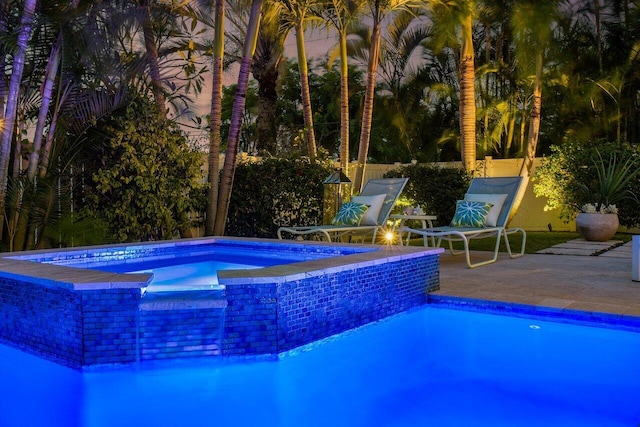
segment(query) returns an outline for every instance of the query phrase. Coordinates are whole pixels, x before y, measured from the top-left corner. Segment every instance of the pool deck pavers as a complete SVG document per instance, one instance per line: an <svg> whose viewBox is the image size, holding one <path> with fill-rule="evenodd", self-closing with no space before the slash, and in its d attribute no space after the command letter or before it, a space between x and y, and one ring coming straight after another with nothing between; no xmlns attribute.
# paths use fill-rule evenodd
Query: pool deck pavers
<svg viewBox="0 0 640 427"><path fill-rule="evenodd" d="M473 269L467 268L464 256L452 256L447 252L441 255L440 290L432 294L475 300L522 304L540 307L636 317L640 320L640 282L632 281L632 244L615 241L599 244L578 239L535 254L528 254L512 260L505 253L501 253L496 263ZM491 257L489 252L472 252L474 257Z"/></svg>

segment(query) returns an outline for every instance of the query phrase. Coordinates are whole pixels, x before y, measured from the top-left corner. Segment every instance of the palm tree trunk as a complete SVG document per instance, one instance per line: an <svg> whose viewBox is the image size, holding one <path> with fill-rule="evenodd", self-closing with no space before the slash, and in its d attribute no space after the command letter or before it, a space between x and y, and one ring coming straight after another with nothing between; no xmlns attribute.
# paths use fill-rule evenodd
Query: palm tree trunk
<svg viewBox="0 0 640 427"><path fill-rule="evenodd" d="M32 150L29 156L29 161L27 169L27 179L25 191L31 192L35 192L37 184L36 177L39 163L45 126L47 122L47 117L49 113L54 85L60 63L62 44L62 32L60 32L56 42L52 47L50 58L45 71L45 79L42 92L42 101L40 107L33 139ZM32 206L31 198L28 198L19 213L14 243L14 248L18 250L31 249L30 247L25 246L26 237L29 233L29 222Z"/></svg>
<svg viewBox="0 0 640 427"><path fill-rule="evenodd" d="M4 0L0 2L0 34L8 34L7 19L9 7L9 1L4 1ZM0 79L0 117L4 117L5 105L5 100L8 93L7 81L4 77ZM6 51L7 49L5 44L5 48L0 49L0 69L5 71L6 67Z"/></svg>
<svg viewBox="0 0 640 427"><path fill-rule="evenodd" d="M276 156L278 151L277 130L276 115L272 114L276 109L276 105L278 97L277 88L277 82L279 74L278 68L270 63L267 67L259 71L254 66L253 75L258 82L258 114L256 120L257 143L255 148L259 152L266 152Z"/></svg>
<svg viewBox="0 0 640 427"><path fill-rule="evenodd" d="M151 21L151 11L150 6L147 0L143 0L142 5L142 26L149 70L149 75L151 80L152 90L156 104L160 115L165 115L165 97L161 83L161 78L158 61L158 52L153 35Z"/></svg>
<svg viewBox="0 0 640 427"><path fill-rule="evenodd" d="M536 71L534 83L532 105L530 116L529 127L526 145L526 150L520 172L520 176L526 177L530 175L536 151L539 134L541 115L541 106L542 98L541 93L543 65L543 53L539 51L536 56Z"/></svg>
<svg viewBox="0 0 640 427"><path fill-rule="evenodd" d="M540 49L536 55L536 68L533 92L532 107L530 116L529 127L526 145L526 150L519 175L523 177L523 183L515 196L510 220L518 210L524 197L531 172L535 156L539 133L541 117L541 103L542 101L541 92L543 72L543 53Z"/></svg>
<svg viewBox="0 0 640 427"><path fill-rule="evenodd" d="M27 46L34 18L37 0L25 0L20 25L18 31L18 37L16 47L13 58L12 71L7 99L4 128L0 145L0 237L4 228L4 219L8 178L8 169L14 130L15 129L20 86L24 69Z"/></svg>
<svg viewBox="0 0 640 427"><path fill-rule="evenodd" d="M61 57L62 41L62 31L58 36L57 41L52 47L49 61L46 68L45 77L42 93L42 101L40 106L36 129L34 135L32 151L30 154L27 175L32 182L35 177L39 163L45 126L47 117L51 103L55 80L56 79Z"/></svg>
<svg viewBox="0 0 640 427"><path fill-rule="evenodd" d="M211 113L210 146L208 158L208 181L206 214L205 225L205 235L213 235L218 201L219 179L219 159L221 135L222 88L224 45L224 0L216 0L215 7L215 30L214 47L213 70L213 79Z"/></svg>
<svg viewBox="0 0 640 427"><path fill-rule="evenodd" d="M246 95L252 59L256 45L262 9L263 0L253 0L250 17L245 40L243 56L240 67L229 132L226 155L221 177L216 218L214 226L214 235L223 235L224 233L235 171L238 143L246 100Z"/></svg>
<svg viewBox="0 0 640 427"><path fill-rule="evenodd" d="M381 35L380 22L374 19L369 55L365 94L362 119L362 124L359 145L357 166L353 189L356 193L361 190L363 183L370 139L375 91L377 70L379 59L379 50Z"/></svg>
<svg viewBox="0 0 640 427"><path fill-rule="evenodd" d="M474 56L472 34L472 18L469 14L465 19L462 28L461 61L460 66L460 120L461 156L464 169L468 171L474 171L476 163L476 117L475 94L475 73Z"/></svg>
<svg viewBox="0 0 640 427"><path fill-rule="evenodd" d="M304 31L300 22L295 24L295 32L300 78L301 94L303 115L306 132L306 136L308 155L312 161L316 158L317 154L316 144L313 123L313 116L310 96L308 74L308 69L304 39Z"/></svg>
<svg viewBox="0 0 640 427"><path fill-rule="evenodd" d="M341 119L340 148L340 167L348 177L349 175L349 100L348 67L348 62L346 33L340 32L339 40L340 46L340 83L340 115Z"/></svg>

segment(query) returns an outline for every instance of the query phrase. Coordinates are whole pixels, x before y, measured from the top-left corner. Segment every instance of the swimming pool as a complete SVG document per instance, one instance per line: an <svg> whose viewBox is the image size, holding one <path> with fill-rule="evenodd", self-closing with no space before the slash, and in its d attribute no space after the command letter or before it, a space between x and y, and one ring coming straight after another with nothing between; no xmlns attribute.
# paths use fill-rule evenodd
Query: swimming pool
<svg viewBox="0 0 640 427"><path fill-rule="evenodd" d="M101 426L173 426L180 425L287 426L462 426L636 426L640 421L640 366L636 361L640 350L640 333L427 306L374 323L283 355L280 360L237 363L212 359L146 363L120 370L80 373L0 345L0 425L7 427L31 425L96 427Z"/></svg>

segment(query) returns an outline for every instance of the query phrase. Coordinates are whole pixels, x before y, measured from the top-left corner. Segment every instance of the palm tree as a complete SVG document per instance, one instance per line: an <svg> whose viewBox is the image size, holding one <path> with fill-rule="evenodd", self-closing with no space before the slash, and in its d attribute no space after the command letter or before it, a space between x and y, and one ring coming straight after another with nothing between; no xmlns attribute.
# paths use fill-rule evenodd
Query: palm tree
<svg viewBox="0 0 640 427"><path fill-rule="evenodd" d="M281 16L282 8L275 4L268 3L264 8L254 55L251 65L251 71L254 78L258 83L258 116L256 121L257 137L256 151L274 154L278 151L277 118L274 113L278 96L277 87L280 65L284 55L284 43L289 34L290 27L281 25ZM245 0L234 0L227 2L226 18L233 29L225 34L238 61L240 60L244 46L248 24L245 17L250 14L246 11L251 3Z"/></svg>
<svg viewBox="0 0 640 427"><path fill-rule="evenodd" d="M0 145L0 237L4 229L6 194L8 181L9 167L9 163L14 132L16 125L16 115L18 107L20 88L25 64L25 60L28 42L36 11L37 0L25 0L23 6L20 24L17 30L17 38L16 49L14 50L10 81L8 89L6 108L0 120L4 122L2 129L2 137Z"/></svg>
<svg viewBox="0 0 640 427"><path fill-rule="evenodd" d="M424 3L414 0L370 0L368 3L372 25L370 39L371 40L368 59L366 85L362 119L362 124L359 144L357 166L353 189L358 192L362 188L369 147L373 113L373 104L374 100L378 65L380 53L381 33L383 22L390 14L405 10L408 11L419 7Z"/></svg>
<svg viewBox="0 0 640 427"><path fill-rule="evenodd" d="M221 138L222 94L222 80L224 49L224 0L215 0L215 30L213 56L213 71L212 88L210 142L208 158L208 180L205 230L205 235L212 235L214 230L218 199L219 183L219 158Z"/></svg>
<svg viewBox="0 0 640 427"><path fill-rule="evenodd" d="M545 55L552 33L551 25L557 15L556 0L522 0L515 5L512 21L514 36L516 43L516 54L520 57L519 64L534 64L534 69L526 68L520 71L533 78L529 125L524 158L520 172L520 176L529 177L534 160L539 134L541 115L544 62Z"/></svg>
<svg viewBox="0 0 640 427"><path fill-rule="evenodd" d="M365 2L360 0L331 0L330 4L322 10L322 15L326 22L338 32L338 55L340 59L340 167L348 177L349 174L349 162L350 158L349 151L349 77L347 38L350 30L359 17ZM331 67L335 55L333 55L328 62L328 67Z"/></svg>
<svg viewBox="0 0 640 427"><path fill-rule="evenodd" d="M321 0L278 0L285 10L282 16L282 22L284 26L292 27L295 33L300 81L302 105L303 116L305 127L307 150L309 156L313 161L317 154L310 94L309 89L309 76L304 37L304 32L309 22L320 20L318 16L314 14L314 8L317 9L320 4Z"/></svg>
<svg viewBox="0 0 640 427"><path fill-rule="evenodd" d="M476 159L476 121L475 86L475 60L473 43L472 14L472 2L470 1L464 3L470 8L463 12L463 19L461 27L460 70L460 102L459 106L460 118L461 148L461 156L464 169L471 172L475 171Z"/></svg>
<svg viewBox="0 0 640 427"><path fill-rule="evenodd" d="M223 235L225 228L235 169L238 143L246 98L245 98L253 56L255 52L259 31L263 0L253 0L244 46L243 55L238 76L238 80L227 144L227 149L221 177L214 230L214 235Z"/></svg>
<svg viewBox="0 0 640 427"><path fill-rule="evenodd" d="M477 138L476 133L475 76L475 55L473 41L473 22L476 12L476 5L475 0L459 0L451 1L433 0L430 5L434 19L438 43L457 45L459 54L458 74L459 96L459 112L460 150L463 166L466 170L475 171Z"/></svg>
<svg viewBox="0 0 640 427"><path fill-rule="evenodd" d="M153 32L151 6L148 0L140 0L141 15L140 19L143 33L144 44L146 51L152 90L159 114L165 115L165 97L161 83L162 82L159 63L159 55Z"/></svg>
<svg viewBox="0 0 640 427"><path fill-rule="evenodd" d="M523 199L535 157L539 134L541 118L542 93L544 57L552 34L551 24L557 16L556 0L524 0L515 4L512 24L516 46L516 53L519 57L519 64L529 64L533 62L534 70L526 69L521 70L530 76L533 70L533 88L528 133L524 157L520 171L520 176L524 177L524 183L516 195L511 216L515 215Z"/></svg>
<svg viewBox="0 0 640 427"><path fill-rule="evenodd" d="M400 151L408 152L413 160L418 157L416 147L421 141L419 128L421 124L419 118L424 110L421 106L425 89L430 83L423 72L424 67L416 66L418 59L424 60L422 56L425 52L425 43L432 33L432 27L423 20L426 10L416 10L415 12L401 11L390 20L381 36L379 64L379 94L381 98L380 109L376 109L375 115L380 126L381 120L389 123L383 137L400 143ZM350 52L352 57L360 62L367 63L369 50L368 29L364 24L356 25L351 35ZM393 161L398 160L399 150L389 147L378 147L378 153L396 153Z"/></svg>
<svg viewBox="0 0 640 427"><path fill-rule="evenodd" d="M0 2L0 34L8 34L8 24L7 19L9 15L9 1L4 0ZM5 101L8 90L8 81L4 72L0 78L0 116L4 117L5 107ZM5 70L6 60L10 52L9 45L8 43L2 43L0 46L0 69Z"/></svg>

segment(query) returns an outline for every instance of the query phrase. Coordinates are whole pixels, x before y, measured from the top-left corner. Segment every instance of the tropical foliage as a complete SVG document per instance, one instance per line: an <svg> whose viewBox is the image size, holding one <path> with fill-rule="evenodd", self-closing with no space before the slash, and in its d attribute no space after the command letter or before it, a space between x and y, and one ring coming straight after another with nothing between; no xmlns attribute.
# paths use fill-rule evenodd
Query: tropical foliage
<svg viewBox="0 0 640 427"><path fill-rule="evenodd" d="M310 162L308 158L295 157L293 158L266 158L258 163L239 163L236 170L234 190L230 204L227 231L230 235L254 237L274 237L279 226L301 225L321 225L323 209L323 181L333 171L330 163ZM259 184L261 191L254 191Z"/></svg>
<svg viewBox="0 0 640 427"><path fill-rule="evenodd" d="M83 192L77 196L84 198L82 212L88 216L100 219L108 226L109 233L115 241L124 242L171 239L194 226L191 215L204 210L204 187L201 173L202 155L190 147L184 135L175 123L158 114L156 107L149 99L137 97L130 102L123 109L115 111L113 116L102 128L105 137L101 144L97 144L89 153L92 157L83 159L85 167L95 172L84 178Z"/></svg>
<svg viewBox="0 0 640 427"><path fill-rule="evenodd" d="M571 142L552 148L552 154L543 158L533 178L533 190L537 197L546 196L547 203L544 209L560 209L561 218L570 220L587 204L592 204L597 212L603 207L616 204L621 225L632 226L640 225L640 177L637 172L640 167L640 147L614 142L606 142L600 140L587 144Z"/></svg>
<svg viewBox="0 0 640 427"><path fill-rule="evenodd" d="M84 152L104 140L94 126L130 101L129 90L153 101L157 114L186 126L194 124L210 136L209 153L207 234L227 232L227 208L233 191L237 152L315 155L316 148L325 150L346 169L357 158L356 187L360 184L367 162L463 160L466 169L473 170L473 160L484 156L525 158L521 174L527 174L534 155L549 154L553 145L590 146L590 141L610 140L627 151L640 141L640 37L640 11L636 1L480 0L429 1L335 0L323 2L302 0L240 0L200 2L148 1L53 2L49 0L0 1L0 205L2 246L7 249L27 249L42 244L65 244L70 214L79 221L75 177L83 167L87 176L97 172L94 162L81 162ZM306 59L309 33L304 31L311 22L323 23L337 31L338 47L326 46L326 57ZM223 67L241 64L237 86L222 88ZM206 83L212 88L209 119L196 107ZM296 38L296 61L285 57L291 32ZM634 223L632 211L623 208L620 219ZM226 150L226 164L220 169L218 153ZM601 149L605 163L609 158L608 149ZM213 82L205 80L213 68Z"/></svg>

